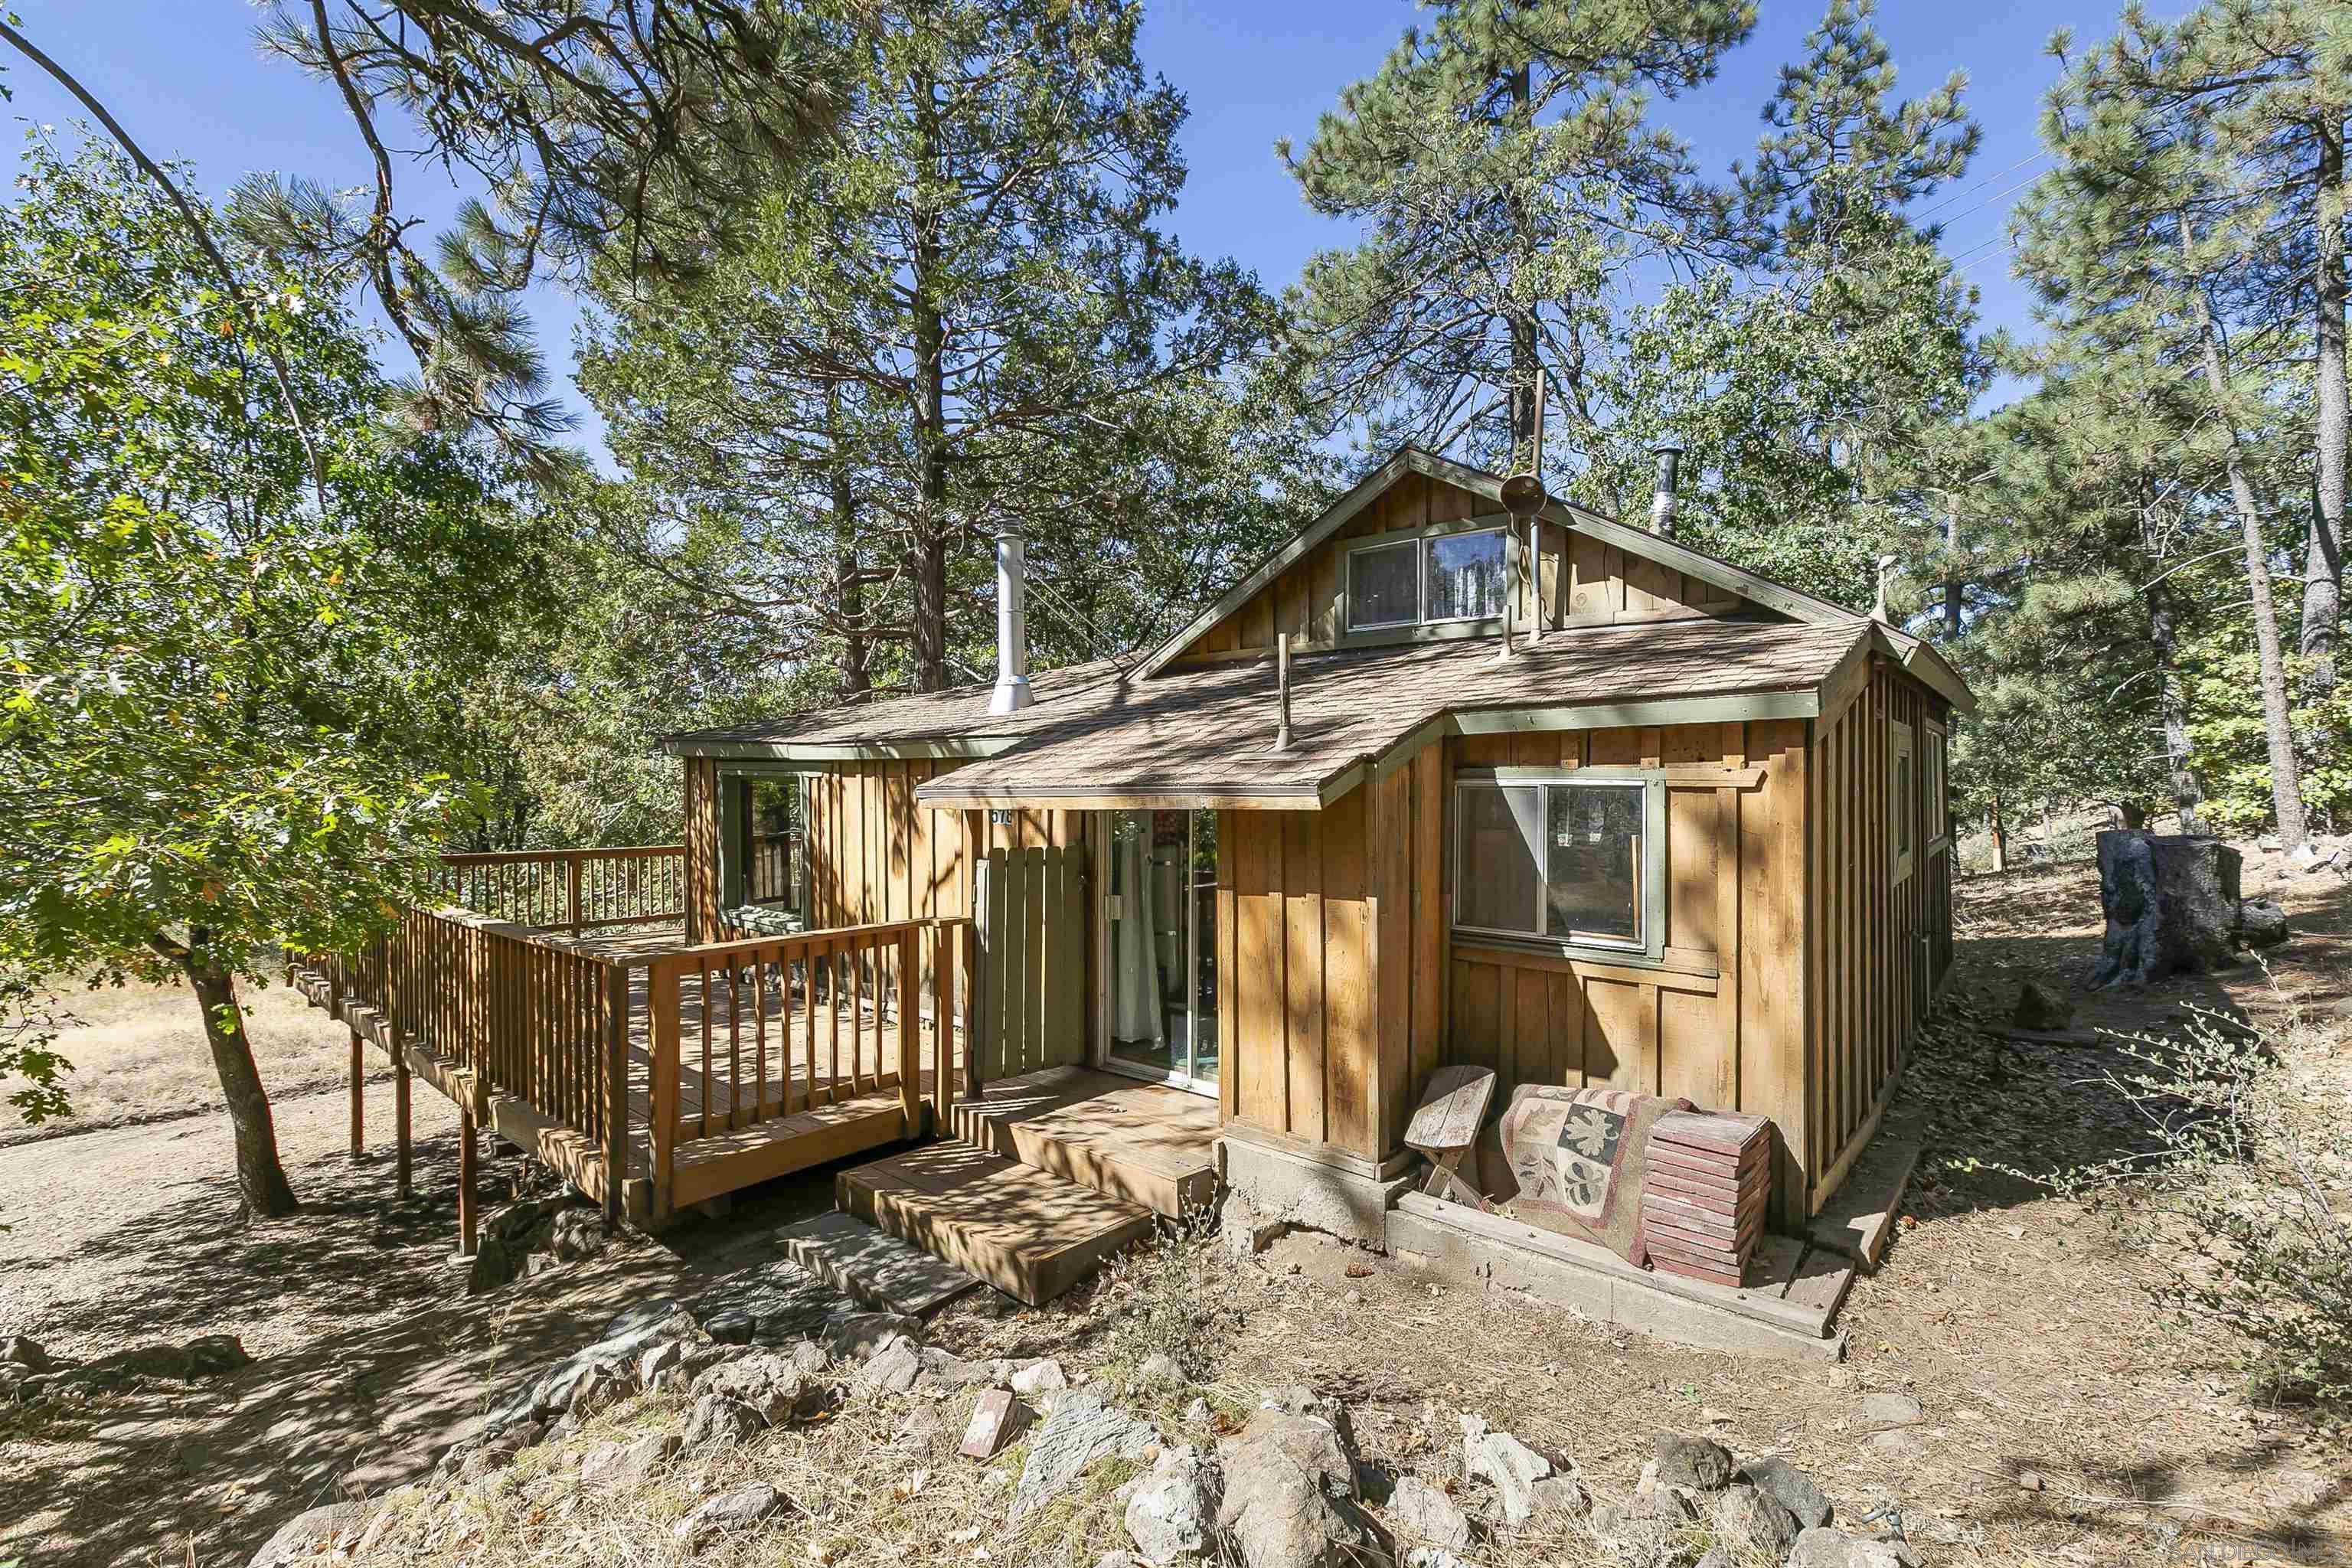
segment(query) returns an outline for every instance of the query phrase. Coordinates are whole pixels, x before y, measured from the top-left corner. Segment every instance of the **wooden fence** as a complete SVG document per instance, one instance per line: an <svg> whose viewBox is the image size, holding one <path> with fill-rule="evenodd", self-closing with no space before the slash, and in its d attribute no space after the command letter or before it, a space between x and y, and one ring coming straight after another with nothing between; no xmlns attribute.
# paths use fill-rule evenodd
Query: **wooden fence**
<svg viewBox="0 0 2352 1568"><path fill-rule="evenodd" d="M590 849L536 850L444 856L434 883L435 891L448 903L499 921L572 931L683 920L686 909L684 846L665 845Z"/></svg>
<svg viewBox="0 0 2352 1568"><path fill-rule="evenodd" d="M1048 1067L1081 1063L1086 1058L1087 942L1086 854L1080 847L1038 846L1018 850L991 849L977 864L976 910L979 999L975 1037L968 1045L977 1080L992 1080Z"/></svg>

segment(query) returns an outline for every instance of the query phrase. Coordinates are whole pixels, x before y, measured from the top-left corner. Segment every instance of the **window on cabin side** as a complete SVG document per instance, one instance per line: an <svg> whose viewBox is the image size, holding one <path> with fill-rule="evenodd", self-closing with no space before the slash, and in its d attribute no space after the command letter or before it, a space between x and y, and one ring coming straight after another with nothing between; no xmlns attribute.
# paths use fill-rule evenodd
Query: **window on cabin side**
<svg viewBox="0 0 2352 1568"><path fill-rule="evenodd" d="M1913 868L1915 818L1918 799L1915 786L1915 743L1912 727L1898 721L1890 724L1892 843L1894 853L1894 879L1898 883L1908 878Z"/></svg>
<svg viewBox="0 0 2352 1568"><path fill-rule="evenodd" d="M1507 551L1505 535L1498 530L1433 537L1427 541L1426 600L1423 618L1431 622L1492 617L1502 614L1507 585Z"/></svg>
<svg viewBox="0 0 2352 1568"><path fill-rule="evenodd" d="M1412 625L1419 617L1418 553L1416 542L1406 541L1391 545L1356 551L1349 557L1349 570L1348 613L1350 628Z"/></svg>
<svg viewBox="0 0 2352 1568"><path fill-rule="evenodd" d="M1601 783L1465 781L1456 785L1456 925L1463 929L1580 944L1641 949L1646 944L1647 785L1638 781Z"/></svg>

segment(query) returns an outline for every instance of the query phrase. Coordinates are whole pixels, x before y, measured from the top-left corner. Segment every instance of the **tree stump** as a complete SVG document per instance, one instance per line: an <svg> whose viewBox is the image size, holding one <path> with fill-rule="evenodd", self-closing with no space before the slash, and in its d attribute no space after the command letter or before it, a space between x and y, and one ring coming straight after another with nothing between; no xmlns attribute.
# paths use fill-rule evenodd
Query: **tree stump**
<svg viewBox="0 0 2352 1568"><path fill-rule="evenodd" d="M2096 836L2102 901L2107 922L2103 952L2085 982L2091 989L2144 985L2176 973L2212 971L2236 963L2242 859L2238 851L2210 836L2158 835L2126 829L2104 831Z"/></svg>

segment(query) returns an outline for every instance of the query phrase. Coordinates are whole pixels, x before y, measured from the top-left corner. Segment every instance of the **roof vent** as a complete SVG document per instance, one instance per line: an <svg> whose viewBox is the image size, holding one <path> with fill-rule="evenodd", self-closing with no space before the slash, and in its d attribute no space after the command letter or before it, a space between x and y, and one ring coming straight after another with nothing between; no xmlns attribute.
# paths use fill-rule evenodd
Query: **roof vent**
<svg viewBox="0 0 2352 1568"><path fill-rule="evenodd" d="M996 534L998 631L998 675L988 709L992 715L1008 714L1031 705L1032 694L1028 678L1025 626L1025 540L1016 526L1009 525Z"/></svg>

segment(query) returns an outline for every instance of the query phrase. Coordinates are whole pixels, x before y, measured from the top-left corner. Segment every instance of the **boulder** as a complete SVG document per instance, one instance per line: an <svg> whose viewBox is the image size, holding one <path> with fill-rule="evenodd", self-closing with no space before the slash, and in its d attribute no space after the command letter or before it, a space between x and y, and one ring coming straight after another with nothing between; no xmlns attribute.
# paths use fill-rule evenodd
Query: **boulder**
<svg viewBox="0 0 2352 1568"><path fill-rule="evenodd" d="M2239 937L2247 947L2261 949L2275 946L2284 942L2291 933L2286 912L2279 904L2267 900L2250 899L2241 901Z"/></svg>
<svg viewBox="0 0 2352 1568"><path fill-rule="evenodd" d="M691 1299L688 1305L694 1318L714 1340L785 1347L812 1335L825 1333L835 1321L872 1315L856 1312L848 1297L789 1260L780 1259L732 1275ZM894 1319L900 1332L913 1326L906 1321Z"/></svg>
<svg viewBox="0 0 2352 1568"><path fill-rule="evenodd" d="M686 1347L675 1341L666 1341L647 1348L638 1358L636 1367L638 1382L648 1389L656 1387L666 1373L682 1370Z"/></svg>
<svg viewBox="0 0 2352 1568"><path fill-rule="evenodd" d="M1362 1568L1393 1560L1389 1542L1359 1502L1355 1457L1336 1424L1320 1415L1261 1408L1224 1456L1225 1490L1217 1522L1244 1568Z"/></svg>
<svg viewBox="0 0 2352 1568"><path fill-rule="evenodd" d="M883 1312L853 1312L832 1318L824 1324L820 1336L824 1347L835 1359L864 1361L873 1358L896 1339L909 1338L919 1343L922 1327L919 1320L904 1314Z"/></svg>
<svg viewBox="0 0 2352 1568"><path fill-rule="evenodd" d="M1145 1358L1136 1370L1135 1385L1138 1390L1150 1392L1165 1392L1181 1389L1190 1382L1174 1358L1164 1353L1155 1353Z"/></svg>
<svg viewBox="0 0 2352 1568"><path fill-rule="evenodd" d="M1552 1519L1580 1516L1588 1512L1592 1505L1591 1496L1578 1479L1558 1474L1538 1479L1530 1485L1531 1521L1540 1523Z"/></svg>
<svg viewBox="0 0 2352 1568"><path fill-rule="evenodd" d="M334 1549L347 1538L354 1541L366 1526L376 1504L364 1500L341 1502L313 1508L299 1514L279 1527L249 1561L248 1568L279 1568Z"/></svg>
<svg viewBox="0 0 2352 1568"><path fill-rule="evenodd" d="M689 1388L698 1398L715 1395L735 1400L751 1408L767 1426L783 1426L815 1414L824 1402L825 1388L806 1379L788 1356L771 1351L761 1351L717 1364L698 1374Z"/></svg>
<svg viewBox="0 0 2352 1568"><path fill-rule="evenodd" d="M2063 993L2030 979L2021 983L2011 1016L2011 1026L2018 1029L2033 1032L2053 1032L2065 1030L2071 1026L2074 1012L2074 1001Z"/></svg>
<svg viewBox="0 0 2352 1568"><path fill-rule="evenodd" d="M1917 1568L1917 1556L1902 1543L1854 1537L1830 1527L1818 1527L1803 1530L1787 1561L1787 1568Z"/></svg>
<svg viewBox="0 0 2352 1568"><path fill-rule="evenodd" d="M674 1299L657 1299L625 1309L605 1323L595 1340L526 1384L489 1416L487 1426L496 1429L517 1420L551 1417L569 1410L576 1387L596 1371L635 1362L644 1350L664 1339L684 1339L696 1333L696 1322Z"/></svg>
<svg viewBox="0 0 2352 1568"><path fill-rule="evenodd" d="M680 1448L680 1439L673 1434L655 1432L628 1442L609 1443L589 1452L581 1463L580 1479L585 1486L601 1489L617 1489L643 1484Z"/></svg>
<svg viewBox="0 0 2352 1568"><path fill-rule="evenodd" d="M1045 1359L1027 1363L1014 1372L1011 1378L1012 1391L1024 1397L1034 1398L1061 1391L1068 1387L1066 1373L1057 1360Z"/></svg>
<svg viewBox="0 0 2352 1568"><path fill-rule="evenodd" d="M1738 1478L1781 1506L1795 1519L1801 1530L1828 1524L1832 1517L1832 1504L1808 1475L1778 1457L1748 1460L1738 1466Z"/></svg>
<svg viewBox="0 0 2352 1568"><path fill-rule="evenodd" d="M1016 1523L1097 1460L1115 1455L1135 1459L1158 1439L1154 1426L1123 1410L1106 1405L1098 1394L1078 1390L1057 1398L1048 1419L1031 1440L1010 1511L1010 1519Z"/></svg>
<svg viewBox="0 0 2352 1568"><path fill-rule="evenodd" d="M1753 1486L1739 1483L1724 1490L1717 1499L1710 1513L1717 1539L1776 1562L1783 1560L1794 1545L1803 1528L1788 1510Z"/></svg>
<svg viewBox="0 0 2352 1568"><path fill-rule="evenodd" d="M480 1237L467 1273L466 1291L468 1296L482 1295L509 1284L521 1270L523 1255L519 1248L494 1233L485 1233Z"/></svg>
<svg viewBox="0 0 2352 1568"><path fill-rule="evenodd" d="M740 1400L715 1393L698 1398L682 1437L687 1447L699 1451L735 1447L757 1437L765 1426L758 1413Z"/></svg>
<svg viewBox="0 0 2352 1568"><path fill-rule="evenodd" d="M903 1394L911 1389L923 1370L919 1352L911 1341L900 1338L872 1357L859 1373L859 1382L868 1390L880 1393Z"/></svg>
<svg viewBox="0 0 2352 1568"><path fill-rule="evenodd" d="M782 1509L787 1500L772 1484L758 1480L708 1499L673 1526L674 1536L691 1551L698 1551L721 1536L747 1529Z"/></svg>
<svg viewBox="0 0 2352 1568"><path fill-rule="evenodd" d="M1504 1523L1514 1527L1525 1522L1534 1511L1534 1483L1551 1475L1553 1468L1549 1460L1508 1434L1490 1430L1483 1419L1466 1414L1459 1418L1464 1437L1464 1468L1469 1479L1488 1481L1496 1488Z"/></svg>
<svg viewBox="0 0 2352 1568"><path fill-rule="evenodd" d="M50 1369L52 1360L39 1342L24 1334L11 1334L0 1347L0 1362L30 1372L42 1372Z"/></svg>
<svg viewBox="0 0 2352 1568"><path fill-rule="evenodd" d="M1162 1565L1209 1552L1222 1496L1222 1478L1214 1465L1205 1460L1198 1449L1185 1445L1164 1448L1151 1469L1121 1489L1125 1527L1139 1553L1149 1564Z"/></svg>
<svg viewBox="0 0 2352 1568"><path fill-rule="evenodd" d="M1718 1490L1729 1484L1734 1475L1733 1457L1725 1447L1710 1440L1660 1433L1654 1437L1657 1480L1663 1485L1707 1491Z"/></svg>
<svg viewBox="0 0 2352 1568"><path fill-rule="evenodd" d="M554 1216L548 1248L557 1259L574 1262L593 1257L602 1250L607 1240L601 1214L593 1210L573 1207L560 1212Z"/></svg>
<svg viewBox="0 0 2352 1568"><path fill-rule="evenodd" d="M1438 1488L1419 1478L1408 1476L1399 1479L1388 1504L1400 1541L1428 1545L1456 1552L1467 1550L1472 1543L1472 1526L1466 1514Z"/></svg>

